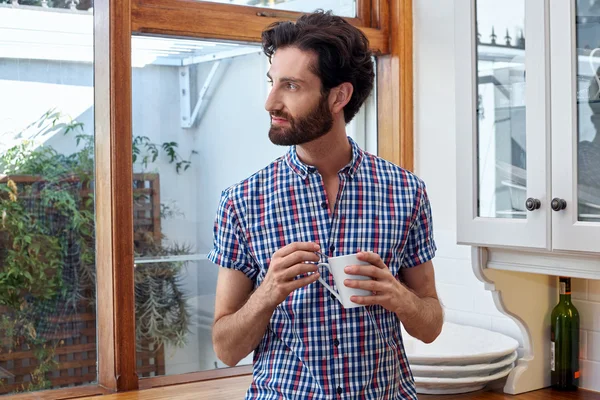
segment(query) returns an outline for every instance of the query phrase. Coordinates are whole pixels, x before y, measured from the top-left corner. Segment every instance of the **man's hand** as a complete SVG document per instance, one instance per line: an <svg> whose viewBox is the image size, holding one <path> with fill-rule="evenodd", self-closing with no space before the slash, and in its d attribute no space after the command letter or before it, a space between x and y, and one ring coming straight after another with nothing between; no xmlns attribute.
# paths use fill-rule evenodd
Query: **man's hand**
<svg viewBox="0 0 600 400"><path fill-rule="evenodd" d="M431 343L441 332L443 321L443 311L436 292L434 270L431 260L408 269L401 270L403 280L406 286L394 277L378 254L370 252L361 252L356 256L362 261L366 261L372 265L353 265L345 268L346 273L354 275L364 275L372 278L372 280L359 280L347 279L344 283L347 287L364 289L374 293L369 296L351 296L351 301L364 305L377 304L396 314L410 335L421 340L426 343Z"/></svg>
<svg viewBox="0 0 600 400"><path fill-rule="evenodd" d="M319 245L313 242L294 242L276 251L273 255L265 278L257 290L264 301L274 309L287 298L290 293L297 289L315 282L319 278L318 267L315 263L321 258L314 252L319 250ZM312 274L296 279L299 275L308 274Z"/></svg>
<svg viewBox="0 0 600 400"><path fill-rule="evenodd" d="M313 252L318 251L319 247L316 243L308 242L296 242L280 249L273 254L266 276L257 289L253 292L254 282L241 272L233 269L221 268L218 277L215 310L215 322L213 326L213 345L218 357L229 366L234 366L258 346L266 330L275 309L293 291L316 281L319 277L317 264L307 262L318 262L320 257ZM299 275L312 272L312 274L298 278Z"/></svg>
<svg viewBox="0 0 600 400"><path fill-rule="evenodd" d="M353 265L345 267L345 272L352 275L360 275L372 278L372 280L360 280L348 279L344 281L345 286L352 288L357 288L371 291L373 294L369 296L352 296L350 300L358 304L367 305L380 305L391 312L399 314L401 310L403 314L410 310L414 305L407 295L411 292L399 282L392 274L381 258L377 253L369 252L361 252L356 255L359 260L367 262L372 265Z"/></svg>

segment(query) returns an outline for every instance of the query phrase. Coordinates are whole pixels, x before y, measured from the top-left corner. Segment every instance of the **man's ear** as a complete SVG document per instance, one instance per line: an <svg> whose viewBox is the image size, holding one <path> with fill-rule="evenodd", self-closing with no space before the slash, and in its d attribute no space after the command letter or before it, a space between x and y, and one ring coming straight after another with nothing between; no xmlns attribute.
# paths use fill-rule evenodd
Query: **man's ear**
<svg viewBox="0 0 600 400"><path fill-rule="evenodd" d="M333 114L337 114L343 111L343 108L347 105L351 98L353 93L353 88L352 84L348 82L344 82L331 90L330 95L330 104L331 110Z"/></svg>

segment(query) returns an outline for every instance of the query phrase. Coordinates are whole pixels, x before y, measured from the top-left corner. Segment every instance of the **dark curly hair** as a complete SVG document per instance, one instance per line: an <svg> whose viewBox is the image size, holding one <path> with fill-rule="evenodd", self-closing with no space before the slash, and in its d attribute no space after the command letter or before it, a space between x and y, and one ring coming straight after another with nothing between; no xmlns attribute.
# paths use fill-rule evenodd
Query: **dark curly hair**
<svg viewBox="0 0 600 400"><path fill-rule="evenodd" d="M318 76L322 83L322 94L328 94L331 89L345 82L351 83L353 87L352 97L344 109L345 122L349 123L354 117L372 90L374 79L374 68L368 40L362 32L340 17L334 15L329 11L318 10L313 13L302 15L296 22L284 21L271 24L262 34L262 47L270 62L277 49L288 47L296 47L301 50L314 52L318 57L318 65L312 66L312 72Z"/></svg>

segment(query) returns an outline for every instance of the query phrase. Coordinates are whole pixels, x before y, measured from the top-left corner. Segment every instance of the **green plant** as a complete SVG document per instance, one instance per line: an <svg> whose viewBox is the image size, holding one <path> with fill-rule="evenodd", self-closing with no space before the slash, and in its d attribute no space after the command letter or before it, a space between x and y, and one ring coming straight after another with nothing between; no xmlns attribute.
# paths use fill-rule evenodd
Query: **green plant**
<svg viewBox="0 0 600 400"><path fill-rule="evenodd" d="M4 237L9 238L8 242L9 246L3 248L2 253L3 267L0 272L0 305L7 306L13 309L21 308L24 293L43 300L47 300L53 297L62 286L60 274L62 256L59 238L51 235L36 220L35 216L28 212L22 202L19 201L16 184L12 180L8 180L7 184L0 186L0 205L2 212L2 218L1 231Z"/></svg>
<svg viewBox="0 0 600 400"><path fill-rule="evenodd" d="M0 345L9 351L24 345L32 349L39 364L31 374L31 383L22 390L46 389L50 384L45 375L56 367L55 350L63 344L59 341L50 340L62 327L55 323L57 315L67 316L76 314L95 305L95 255L93 177L94 166L93 137L84 133L82 124L76 121L63 122L64 117L55 111L49 111L32 125L39 126L43 123L73 137L79 149L71 155L61 154L50 146L35 146L34 141L24 141L0 154L0 170L4 176L0 181L0 335L5 338ZM152 343L154 350L166 343L181 346L188 331L189 313L186 296L181 287L181 270L186 262L141 263L135 270L136 322L138 343ZM133 159L144 170L160 156L162 150L178 174L188 169L192 161L183 159L176 151L177 143L172 142L156 145L146 137L135 137L133 143ZM172 255L190 254L190 247L175 244L170 246L163 245L164 236L157 240L150 232L136 231L135 257L162 257ZM161 206L161 217L172 216L179 212L175 204Z"/></svg>
<svg viewBox="0 0 600 400"><path fill-rule="evenodd" d="M12 352L23 344L32 351L37 364L30 374L31 380L26 384L22 384L20 391L30 391L41 390L50 388L50 383L46 378L46 374L54 369L58 364L55 357L57 347L63 345L64 341L48 341L37 336L35 325L32 321L16 321L9 316L3 315L0 319L0 329L5 333L5 337L8 339L4 344L8 352ZM0 388L2 387L0 382Z"/></svg>
<svg viewBox="0 0 600 400"><path fill-rule="evenodd" d="M151 142L149 138L145 136L136 136L133 140L133 163L139 162L139 163L144 169L147 168L149 163L155 162L158 157L159 153L158 147L155 143ZM191 161L182 158L176 150L178 147L178 143L172 141L170 142L164 142L161 146L163 150L169 158L169 163L174 164L176 171L178 174L188 169L191 165ZM196 150L192 150L190 156L198 154Z"/></svg>

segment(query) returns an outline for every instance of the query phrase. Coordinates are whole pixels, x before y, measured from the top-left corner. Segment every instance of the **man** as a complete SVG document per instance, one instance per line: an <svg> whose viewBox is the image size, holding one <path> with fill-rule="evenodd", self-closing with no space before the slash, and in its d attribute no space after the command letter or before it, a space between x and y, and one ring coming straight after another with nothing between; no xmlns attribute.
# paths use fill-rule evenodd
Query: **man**
<svg viewBox="0 0 600 400"><path fill-rule="evenodd" d="M423 182L409 172L363 151L346 135L345 126L356 114L373 87L373 65L366 37L342 19L329 13L318 12L300 17L296 22L275 23L263 33L263 48L271 63L268 76L273 86L265 105L271 117L270 139L274 144L291 146L287 154L245 180L223 192L216 220L214 248L208 257L220 266L217 287L213 341L217 356L231 367L254 350L253 380L246 399L363 399L416 399L414 383L403 348L400 324L412 335L426 342L432 342L440 332L443 318L435 287L432 260L435 251L429 203ZM346 280L346 286L367 289L373 295L350 298L365 307L346 309L317 281L319 275L335 288L331 275L325 270L319 272L316 263L332 256L355 254L371 265L346 267L347 273L372 277L369 281Z"/></svg>

